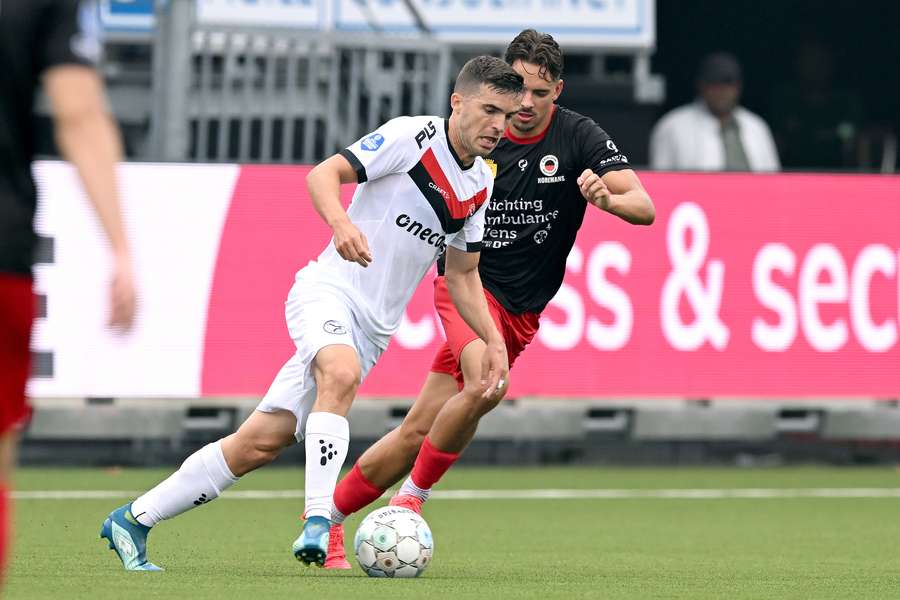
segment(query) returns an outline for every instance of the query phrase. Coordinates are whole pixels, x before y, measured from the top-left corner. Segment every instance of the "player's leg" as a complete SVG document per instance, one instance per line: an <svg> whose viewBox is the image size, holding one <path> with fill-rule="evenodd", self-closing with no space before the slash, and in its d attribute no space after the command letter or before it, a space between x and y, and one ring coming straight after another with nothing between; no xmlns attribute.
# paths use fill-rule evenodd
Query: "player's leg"
<svg viewBox="0 0 900 600"><path fill-rule="evenodd" d="M151 528L161 521L172 518L189 510L209 503L238 481L239 477L275 459L285 447L295 443L296 417L291 412L282 410L274 412L254 411L235 433L203 447L187 458L177 471L132 502L115 509L105 520L101 529L101 537L108 540L110 548L115 550L127 570L151 571L160 569L148 561L146 555L147 537Z"/></svg>
<svg viewBox="0 0 900 600"><path fill-rule="evenodd" d="M463 389L447 401L438 414L428 434L424 439L409 477L404 482L391 504L406 507L419 513L422 502L428 499L431 489L459 457L462 452L474 436L480 418L499 403L501 397L483 398L481 383L481 357L485 348L484 342L480 339L471 341L463 350L460 361L465 382Z"/></svg>
<svg viewBox="0 0 900 600"><path fill-rule="evenodd" d="M338 344L324 347L317 352L313 365L312 372L316 382L317 392L316 400L307 418L304 433L306 454L305 487L305 523L303 531L294 544L293 549L296 558L307 565L323 566L327 555L332 502L337 479L349 446L349 424L346 418L362 377L360 362L354 346Z"/></svg>
<svg viewBox="0 0 900 600"><path fill-rule="evenodd" d="M472 338L459 352L459 361L465 384L461 392L452 397L441 409L428 435L424 440L411 472L398 493L390 502L394 505L404 506L417 511L428 497L431 488L453 464L474 436L480 418L496 406L500 399L486 399L480 394L481 359L486 345L480 339ZM511 314L493 296L486 292L488 303L492 316L503 334L511 368L519 355L535 336L539 325L539 315L535 313ZM440 312L446 330L453 330L449 326L457 317L455 311Z"/></svg>
<svg viewBox="0 0 900 600"><path fill-rule="evenodd" d="M386 489L401 480L411 469L423 440L430 430L437 415L448 399L459 391L456 379L448 373L429 372L425 382L413 405L401 423L372 446L361 456L357 463L363 475L376 486Z"/></svg>
<svg viewBox="0 0 900 600"><path fill-rule="evenodd" d="M283 365L260 404L235 434L205 446L186 459L179 469L168 478L132 502L124 505L111 512L101 528L101 536L109 541L110 548L115 550L127 570L160 570L146 559L147 537L152 527L162 520L171 518L193 508L206 504L236 482L240 476L274 459L285 446L295 443L303 400L315 396L315 387L308 380L309 361L306 356L304 347L298 345L298 351Z"/></svg>
<svg viewBox="0 0 900 600"><path fill-rule="evenodd" d="M412 408L400 426L380 440L361 457L359 461L337 487L332 515L336 536L343 537L342 523L344 518L378 499L389 486L397 482L408 472L414 461L423 440L441 407L462 385L462 375L459 369L459 354L464 346L478 337L457 313L443 276L434 280L434 302L443 324L447 339L435 356L430 373ZM349 568L340 548L334 543L333 561L327 566L331 568Z"/></svg>
<svg viewBox="0 0 900 600"><path fill-rule="evenodd" d="M9 547L9 539L11 514L11 509L9 498L9 488L15 460L18 437L14 431L0 435L0 578L5 570Z"/></svg>
<svg viewBox="0 0 900 600"><path fill-rule="evenodd" d="M325 569L350 569L344 546L343 522L347 516L364 508L382 496L386 489L403 478L411 468L423 440L441 407L457 390L456 378L446 373L430 372L423 387L409 412L400 425L383 437L365 452L351 470L338 484L335 490L331 516L332 523Z"/></svg>
<svg viewBox="0 0 900 600"><path fill-rule="evenodd" d="M26 399L26 384L30 366L30 336L34 303L31 276L0 273L0 576L9 556L9 522L10 518L9 491L16 458L19 424L27 418L29 411Z"/></svg>

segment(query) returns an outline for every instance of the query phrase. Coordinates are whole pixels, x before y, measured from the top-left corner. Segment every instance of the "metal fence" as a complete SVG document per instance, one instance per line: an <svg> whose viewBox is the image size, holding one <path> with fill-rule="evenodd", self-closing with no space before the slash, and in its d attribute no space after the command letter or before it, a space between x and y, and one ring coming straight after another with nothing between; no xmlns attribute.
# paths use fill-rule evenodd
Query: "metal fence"
<svg viewBox="0 0 900 600"><path fill-rule="evenodd" d="M445 114L451 82L449 46L428 39L369 36L348 36L272 28L234 28L197 23L194 3L171 2L161 9L154 49L154 102L151 137L151 155L159 160L219 162L315 162L326 157L395 116L406 114Z"/></svg>

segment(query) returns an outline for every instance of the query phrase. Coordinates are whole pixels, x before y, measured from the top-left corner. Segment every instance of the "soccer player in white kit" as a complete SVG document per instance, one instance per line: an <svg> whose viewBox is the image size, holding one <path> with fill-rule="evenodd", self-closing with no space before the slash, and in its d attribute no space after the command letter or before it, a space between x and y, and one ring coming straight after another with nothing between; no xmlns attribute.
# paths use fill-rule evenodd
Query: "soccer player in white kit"
<svg viewBox="0 0 900 600"><path fill-rule="evenodd" d="M321 566L327 557L333 491L350 442L346 416L358 386L386 348L416 287L440 254L446 251L445 277L454 302L463 318L487 343L482 362L482 393L487 397L502 396L508 373L506 346L489 313L477 268L484 227L484 213L494 185L491 171L482 159L494 149L521 100L524 80L501 59L483 56L468 61L459 74L451 99L452 113L448 120L433 116L395 118L313 169L306 180L314 208L333 231L333 241L320 256L298 272L286 304L286 320L297 351L283 366L258 407L236 432L193 453L174 474L132 502L112 511L100 530L128 570L160 570L146 559L146 537L155 524L215 499L243 475L274 460L284 448L303 440L306 452L304 530L293 546L294 555L304 564ZM340 203L340 184L359 183L348 211Z"/></svg>

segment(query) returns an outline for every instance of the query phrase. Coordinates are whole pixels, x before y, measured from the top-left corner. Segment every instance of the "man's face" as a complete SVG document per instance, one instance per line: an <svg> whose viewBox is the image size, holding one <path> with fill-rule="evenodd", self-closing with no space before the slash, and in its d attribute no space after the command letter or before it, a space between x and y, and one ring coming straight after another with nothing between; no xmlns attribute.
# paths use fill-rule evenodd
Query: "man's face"
<svg viewBox="0 0 900 600"><path fill-rule="evenodd" d="M741 88L739 83L700 83L700 94L710 111L718 117L723 118L729 116L738 104Z"/></svg>
<svg viewBox="0 0 900 600"><path fill-rule="evenodd" d="M545 128L551 113L552 106L561 93L563 86L562 79L553 80L547 72L541 77L541 68L537 65L517 60L511 67L524 78L525 92L522 99L521 108L511 121L510 127L514 135L525 137L539 133Z"/></svg>
<svg viewBox="0 0 900 600"><path fill-rule="evenodd" d="M500 92L485 84L481 84L476 92L465 95L455 92L451 97L451 105L459 123L459 141L462 146L462 151L470 158L477 156L485 157L493 151L502 136L511 117L520 107L521 95ZM461 155L460 159L468 158Z"/></svg>

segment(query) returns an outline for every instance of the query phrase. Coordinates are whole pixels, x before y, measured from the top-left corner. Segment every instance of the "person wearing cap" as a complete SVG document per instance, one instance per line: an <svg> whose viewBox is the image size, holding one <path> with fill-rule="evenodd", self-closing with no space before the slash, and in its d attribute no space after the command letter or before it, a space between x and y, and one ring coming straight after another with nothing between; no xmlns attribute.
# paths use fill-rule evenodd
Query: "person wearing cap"
<svg viewBox="0 0 900 600"><path fill-rule="evenodd" d="M720 52L708 55L700 65L697 80L698 97L694 102L674 109L663 116L653 128L650 141L650 163L652 168L660 170L744 171L776 171L780 169L778 154L770 128L762 118L739 105L742 83L741 68L735 56Z"/></svg>

